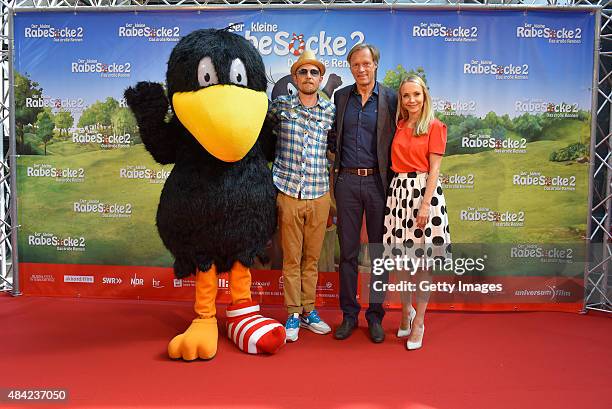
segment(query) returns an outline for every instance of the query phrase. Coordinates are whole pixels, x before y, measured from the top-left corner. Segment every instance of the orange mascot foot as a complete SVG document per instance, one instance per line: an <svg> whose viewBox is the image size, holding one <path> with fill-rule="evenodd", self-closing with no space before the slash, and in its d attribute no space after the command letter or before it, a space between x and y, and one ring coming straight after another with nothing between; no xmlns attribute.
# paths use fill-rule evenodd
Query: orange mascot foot
<svg viewBox="0 0 612 409"><path fill-rule="evenodd" d="M257 303L249 301L227 307L228 328L227 333L229 338L243 351L252 354L267 353L272 354L278 351L285 343L286 334L284 326L274 319L266 318L259 314L260 308Z"/></svg>
<svg viewBox="0 0 612 409"><path fill-rule="evenodd" d="M171 359L182 359L188 361L198 359L208 360L213 358L216 354L217 350L218 332L217 321L215 317L201 319L194 319L192 323L185 332L174 337L170 342L168 346L168 353Z"/></svg>
<svg viewBox="0 0 612 409"><path fill-rule="evenodd" d="M185 332L174 337L170 342L168 346L168 353L170 358L190 361L198 358L206 360L212 359L216 354L217 350L218 334L217 321L215 317L216 311L215 301L217 292L218 282L215 265L209 270L205 272L198 271L196 274L196 289L194 310L199 318L193 320L191 324Z"/></svg>

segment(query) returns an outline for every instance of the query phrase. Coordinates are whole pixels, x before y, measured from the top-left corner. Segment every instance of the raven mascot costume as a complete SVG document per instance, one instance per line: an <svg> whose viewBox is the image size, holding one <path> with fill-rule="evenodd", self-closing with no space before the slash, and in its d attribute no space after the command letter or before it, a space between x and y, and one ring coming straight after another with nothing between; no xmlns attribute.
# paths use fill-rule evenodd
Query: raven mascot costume
<svg viewBox="0 0 612 409"><path fill-rule="evenodd" d="M195 310L197 317L183 334L178 335L167 345L170 358L189 360L214 358L217 350L218 332L215 303L219 273L228 272L232 304L227 308L228 336L240 349L251 354L276 352L285 342L285 329L279 322L259 315L259 305L251 300L251 276L249 268L257 257L263 257L264 250L276 227L276 193L266 158L273 153L274 138L262 130L267 108L265 69L260 55L247 39L225 30L206 29L195 31L181 39L169 56L166 82L168 98L160 84L142 81L125 91L125 98L136 118L143 143L155 160L162 164L174 163L174 167L163 188L157 212L157 226L162 241L175 258L174 271L177 278L195 275L196 289ZM173 113L168 114L169 101Z"/></svg>

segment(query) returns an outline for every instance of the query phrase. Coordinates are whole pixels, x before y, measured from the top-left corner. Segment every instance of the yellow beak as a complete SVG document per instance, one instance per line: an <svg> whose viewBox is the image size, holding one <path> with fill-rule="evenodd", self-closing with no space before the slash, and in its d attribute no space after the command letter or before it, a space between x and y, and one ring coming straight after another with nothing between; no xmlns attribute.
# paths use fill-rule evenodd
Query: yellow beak
<svg viewBox="0 0 612 409"><path fill-rule="evenodd" d="M241 160L250 150L256 142L267 112L268 101L266 93L232 85L215 85L192 92L177 92L172 96L174 110L179 120L207 151L220 160L227 162L235 162Z"/></svg>

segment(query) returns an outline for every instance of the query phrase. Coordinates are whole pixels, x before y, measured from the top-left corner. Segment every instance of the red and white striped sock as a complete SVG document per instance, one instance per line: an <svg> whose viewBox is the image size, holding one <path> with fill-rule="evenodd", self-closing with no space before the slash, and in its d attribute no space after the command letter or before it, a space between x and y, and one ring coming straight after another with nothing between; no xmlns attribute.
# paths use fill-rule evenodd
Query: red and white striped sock
<svg viewBox="0 0 612 409"><path fill-rule="evenodd" d="M286 335L284 326L274 319L266 318L259 314L260 306L253 301L229 306L227 309L228 326L227 331L228 337L243 351L251 354L266 353L274 353L285 344Z"/></svg>

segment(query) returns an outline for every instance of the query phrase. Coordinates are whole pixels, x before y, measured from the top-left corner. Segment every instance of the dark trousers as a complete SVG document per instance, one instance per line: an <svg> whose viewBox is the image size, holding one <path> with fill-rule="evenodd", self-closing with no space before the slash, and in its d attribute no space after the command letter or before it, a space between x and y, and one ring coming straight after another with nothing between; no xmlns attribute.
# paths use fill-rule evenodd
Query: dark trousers
<svg viewBox="0 0 612 409"><path fill-rule="evenodd" d="M382 245L386 199L385 193L379 173L364 177L346 173L340 173L335 184L335 196L337 208L337 221L340 249L340 262L339 266L340 282L340 305L344 315L344 319L349 320L356 324L361 307L356 298L358 277L358 259L360 248L360 234L362 226L364 211L366 216L366 226L368 235L370 259L382 256ZM385 313L382 303L385 297L379 293L373 294L371 284L370 289L370 303L365 315L368 322L382 322Z"/></svg>

